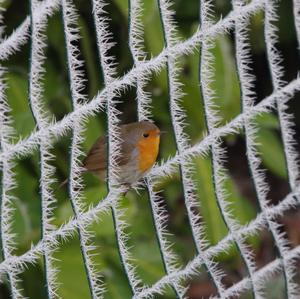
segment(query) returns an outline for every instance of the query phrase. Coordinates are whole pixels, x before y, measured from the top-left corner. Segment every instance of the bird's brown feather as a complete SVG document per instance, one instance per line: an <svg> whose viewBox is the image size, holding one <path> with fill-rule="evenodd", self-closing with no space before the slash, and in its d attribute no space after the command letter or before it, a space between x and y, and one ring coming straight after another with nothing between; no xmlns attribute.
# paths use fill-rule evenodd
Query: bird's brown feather
<svg viewBox="0 0 300 299"><path fill-rule="evenodd" d="M104 137L99 138L93 146L84 160L83 163L84 168L99 175L99 173L106 171L107 165L107 136L102 136ZM121 146L120 155L117 159L117 165L120 166L126 165L129 161L131 157L132 150L134 149L134 145L130 143L126 142L121 142ZM126 132L126 126L121 126L121 140L124 140L124 135Z"/></svg>

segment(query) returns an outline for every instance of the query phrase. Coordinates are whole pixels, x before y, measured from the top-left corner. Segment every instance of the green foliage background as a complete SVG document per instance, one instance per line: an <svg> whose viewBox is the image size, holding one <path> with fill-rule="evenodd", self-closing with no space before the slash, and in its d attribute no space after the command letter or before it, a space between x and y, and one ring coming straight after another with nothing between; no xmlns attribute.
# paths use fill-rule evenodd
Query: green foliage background
<svg viewBox="0 0 300 299"><path fill-rule="evenodd" d="M164 271L154 231L147 193L142 190L139 195L132 191L123 199L122 204L126 209L126 220L129 224L131 250L139 274L147 284L152 284L164 275ZM18 186L12 193L16 196L15 206L14 229L17 234L17 256L23 253L40 240L41 201L39 187L39 155L37 151L30 157L16 161L15 169ZM61 13L56 13L50 20L47 33L48 41L44 98L46 107L57 121L71 111L71 105ZM219 35L213 52L215 57L215 79L216 101L224 125L241 112L240 94L234 54L233 35ZM36 128L28 102L28 77L30 62L30 45L26 45L4 65L8 68L7 79L7 97L18 138L25 138ZM119 260L111 214L99 216L100 222L90 226L99 253L95 258L103 274L107 289L105 299L130 298L130 290ZM183 266L196 255L184 205L179 173L161 182L161 195L170 214L168 226L173 234L170 238ZM188 115L186 130L193 144L201 140L206 132L198 81L199 52L183 57L178 61L182 67L180 77L185 95L181 103ZM210 244L216 244L228 233L217 206L212 183L210 156L195 159L195 181L207 238ZM70 240L64 243L56 253L60 281L59 294L64 298L90 298L77 236ZM75 4L80 12L81 54L86 63L84 68L87 78L86 91L90 99L104 86L97 54L90 1L76 0ZM286 181L286 168L279 131L279 123L275 114L265 114L256 118L259 125L258 140L262 160L270 175L276 177L283 185ZM168 104L167 75L165 70L154 76L147 87L153 96L153 118L160 128L169 132L162 140L159 162L176 153L176 147L172 130ZM117 45L112 51L118 62L118 76L132 68L132 60L128 47L128 4L126 0L112 0L107 8L112 19L111 28ZM59 189L58 185L68 176L69 166L70 133L55 144L53 151L58 183L53 186L58 203L55 212L55 225L60 226L73 215L66 189ZM271 93L271 85L265 52L263 32L263 14L258 14L251 19L250 31L254 71L257 77L257 91L259 100ZM288 70L286 76L288 80L295 77L297 70L292 58L298 62L291 1L283 1L280 5L280 48L283 52L285 65ZM161 24L156 0L146 0L144 4L145 45L150 57L159 54L164 47ZM255 201L243 193L231 170L226 184L232 205L233 214L243 225L254 218L259 209ZM185 39L192 35L198 27L199 0L175 0L174 6L180 36ZM38 299L46 297L42 258L37 266L30 266L22 275L22 286L26 297ZM8 0L3 3L7 9L5 16L8 34L29 14L29 5L27 1ZM106 131L106 113L101 113L88 121L83 150L88 150L96 139ZM91 174L86 174L85 179L86 187L84 191L87 203L94 204L106 196L106 186ZM136 121L135 89L131 88L124 94L120 106L122 123ZM241 257L233 245L229 252L221 254L217 259L229 273L240 267ZM225 15L231 10L230 1L216 0L216 20ZM230 148L234 148L243 138L243 131L239 136L227 136L223 142ZM262 244L259 236L249 239L249 245L258 250ZM8 284L0 288L0 298L9 298ZM196 281L204 281L209 278L203 270ZM171 288L163 298L174 298ZM298 111L296 104L292 109ZM240 156L231 157L238 160Z"/></svg>

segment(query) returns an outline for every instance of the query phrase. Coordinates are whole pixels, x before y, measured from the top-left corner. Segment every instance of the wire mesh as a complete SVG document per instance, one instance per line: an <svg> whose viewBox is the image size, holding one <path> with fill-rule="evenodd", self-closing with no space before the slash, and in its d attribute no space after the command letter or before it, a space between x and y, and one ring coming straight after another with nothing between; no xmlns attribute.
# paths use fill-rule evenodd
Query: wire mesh
<svg viewBox="0 0 300 299"><path fill-rule="evenodd" d="M90 102L84 92L84 76L80 69L83 63L76 42L79 38L78 15L72 0L32 0L30 14L10 36L1 38L0 57L2 62L22 49L22 45L30 42L31 48L29 83L29 103L37 126L30 136L13 143L12 138L14 127L6 97L5 68L1 66L0 79L0 138L1 146L0 159L2 175L1 206L1 245L3 260L0 264L1 283L7 280L13 298L24 298L19 279L29 264L36 264L43 258L48 298L57 298L58 281L57 276L58 269L52 254L61 247L62 242L77 233L90 291L91 298L102 298L105 292L105 284L92 256L102 252L93 245L93 232L88 230L91 223L99 220L105 211L112 214L119 256L134 298L151 298L157 294L163 294L167 286L171 286L179 299L185 297L186 287L193 276L199 275L199 269L203 265L214 283L220 298L229 298L250 290L255 298L265 298L264 290L267 280L280 271L284 273L287 298L298 298L300 294L299 287L295 282L296 262L300 254L300 245L292 249L285 234L281 230L278 218L288 210L297 207L300 195L298 158L293 131L293 117L288 111L288 103L300 88L300 79L296 78L288 83L284 82L280 51L276 48L277 39L277 0L232 1L233 9L227 16L214 23L213 1L200 0L200 26L190 38L184 41L179 39L171 0L158 0L157 5L160 15L165 47L156 57L148 59L144 49L142 16L143 12L143 0L129 0L129 46L135 67L118 79L116 70L117 62L109 51L115 44L109 26L110 17L105 10L107 2L103 0L92 0L98 54L105 85ZM152 95L145 88L151 76L163 68L167 69L170 114L178 152L173 157L152 169L146 179L154 227L166 275L148 287L139 276L133 265L128 239L127 227L120 201L126 189L115 184L119 143L118 129L120 112L117 108L118 97L128 86L137 86L138 120L151 120ZM15 199L9 192L16 187L13 168L16 160L31 155L38 150L40 156L41 240L22 255L14 255L15 241L13 227L13 203ZM43 104L43 82L45 67L46 32L48 19L58 10L62 11L66 51L73 111L57 122L51 119ZM100 111L107 112L109 146L108 195L95 206L87 209L82 193L83 185L81 177L80 157L86 120ZM221 142L222 138L243 131L245 135L248 162L260 209L255 219L243 226L233 217L224 185L226 170L223 162L227 152ZM269 186L260 168L261 162L256 142L257 127L254 118L261 113L273 111L278 114L291 192L275 206L270 205L267 196ZM219 109L214 100L213 79L213 56L211 52L217 35L234 32L236 59L243 111L227 124L220 126ZM162 179L177 171L179 165L185 205L197 255L185 265L181 265L167 237L170 233L166 224L167 213L155 188ZM214 246L209 246L203 231L198 201L195 195L195 182L192 178L193 168L192 158L211 155L212 172L215 193L220 212L228 230L228 235ZM206 120L207 134L201 141L193 145L183 130L188 120L181 103L183 94L179 76L180 67L177 59L200 50L199 80ZM51 164L53 157L50 150L56 140L60 139L71 129L72 135L70 154L69 194L74 215L70 220L60 227L53 226L53 207L57 204L51 185L54 180L55 170ZM250 65L251 61L248 26L250 17L260 12L265 14L264 34L273 88L272 94L255 105L254 78ZM232 243L236 244L248 272L242 280L227 288L222 281L225 274L214 258L219 254L228 250ZM251 250L247 245L246 238L264 229L270 230L279 253L276 259L258 270ZM294 1L295 28L298 35L300 28L299 18L300 2Z"/></svg>

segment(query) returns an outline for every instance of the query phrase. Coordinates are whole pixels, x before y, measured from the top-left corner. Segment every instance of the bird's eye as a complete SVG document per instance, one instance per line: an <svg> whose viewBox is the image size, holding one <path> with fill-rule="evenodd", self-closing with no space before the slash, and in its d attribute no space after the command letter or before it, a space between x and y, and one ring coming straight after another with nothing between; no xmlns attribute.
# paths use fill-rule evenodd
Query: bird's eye
<svg viewBox="0 0 300 299"><path fill-rule="evenodd" d="M149 133L144 133L143 136L145 138L149 137Z"/></svg>

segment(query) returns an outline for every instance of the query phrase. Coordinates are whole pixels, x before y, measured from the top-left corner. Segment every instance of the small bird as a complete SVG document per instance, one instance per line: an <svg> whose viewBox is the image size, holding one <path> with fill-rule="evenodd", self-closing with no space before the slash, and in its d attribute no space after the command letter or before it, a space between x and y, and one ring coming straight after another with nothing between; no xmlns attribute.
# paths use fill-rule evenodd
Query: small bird
<svg viewBox="0 0 300 299"><path fill-rule="evenodd" d="M160 136L161 132L156 125L148 121L141 121L122 125L120 127L120 137L121 141L120 148L120 155L117 159L117 164L119 168L118 179L118 183L126 185L131 185L141 179L153 166L157 158L159 150ZM101 180L105 180L107 169L107 137L103 136L98 139L92 147L83 161L83 170L92 172L98 176Z"/></svg>

